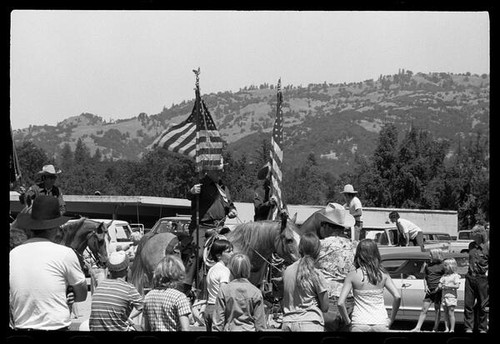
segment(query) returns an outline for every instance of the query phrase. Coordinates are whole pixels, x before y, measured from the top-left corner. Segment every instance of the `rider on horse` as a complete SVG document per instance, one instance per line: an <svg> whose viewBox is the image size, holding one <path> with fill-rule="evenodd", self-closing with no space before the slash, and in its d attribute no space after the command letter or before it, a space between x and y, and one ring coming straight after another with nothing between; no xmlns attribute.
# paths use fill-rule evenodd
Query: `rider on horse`
<svg viewBox="0 0 500 344"><path fill-rule="evenodd" d="M187 238L188 242L182 243L182 252L184 258L189 258L186 265L186 278L184 282L185 291L190 290L195 278L196 268L200 266L202 254L206 238L211 236L216 233L224 226L225 217L233 218L237 216L237 211L233 203L228 188L221 182L221 174L223 170L211 170L203 172L203 177L199 183L193 186L187 196L191 201L191 212L192 216L189 228L190 237ZM198 245L198 262L195 261L197 243ZM198 237L196 236L197 232L197 220L199 220Z"/></svg>

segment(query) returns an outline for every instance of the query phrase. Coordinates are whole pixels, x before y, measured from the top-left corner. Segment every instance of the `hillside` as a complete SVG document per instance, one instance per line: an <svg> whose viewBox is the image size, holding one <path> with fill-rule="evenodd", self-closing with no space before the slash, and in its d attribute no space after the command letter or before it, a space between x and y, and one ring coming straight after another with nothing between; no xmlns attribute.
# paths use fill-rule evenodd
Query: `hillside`
<svg viewBox="0 0 500 344"><path fill-rule="evenodd" d="M478 130L489 136L490 96L490 75L481 75L438 73L417 73L401 70L396 74L356 83L330 84L288 85L283 87L283 109L285 125L285 164L291 165L303 161L309 153L314 152L321 164L337 173L349 170L354 161L355 154L362 156L370 155L375 146L379 131L385 122L394 123L402 133L412 125L430 130L435 137L450 140L454 149L458 140ZM79 137L93 153L98 147L105 158L137 160L147 151L147 147L166 128L187 118L192 109L194 98L169 107L157 114L141 114L129 119L107 122L97 115L86 113L70 117L54 126L36 126L14 131L14 139L17 144L23 140L31 140L53 157L58 157L65 143L69 143L73 150ZM264 84L259 86L247 86L236 92L222 92L202 95L221 134L236 158L246 153L251 158L264 139L269 140L276 109L276 91L273 85Z"/></svg>

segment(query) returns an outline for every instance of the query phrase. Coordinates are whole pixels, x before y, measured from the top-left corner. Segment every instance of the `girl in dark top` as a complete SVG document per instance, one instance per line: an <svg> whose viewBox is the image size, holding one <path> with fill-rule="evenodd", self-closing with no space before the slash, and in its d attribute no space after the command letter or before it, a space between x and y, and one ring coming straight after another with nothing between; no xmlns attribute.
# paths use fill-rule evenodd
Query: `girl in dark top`
<svg viewBox="0 0 500 344"><path fill-rule="evenodd" d="M420 331L422 325L426 317L429 308L431 304L434 304L434 308L436 313L433 331L437 332L440 320L441 310L441 303L442 291L438 288L439 282L445 271L443 264L443 251L440 249L430 249L430 263L425 265L425 277L424 281L425 289L425 296L423 301L423 305L416 327L411 331L416 332Z"/></svg>

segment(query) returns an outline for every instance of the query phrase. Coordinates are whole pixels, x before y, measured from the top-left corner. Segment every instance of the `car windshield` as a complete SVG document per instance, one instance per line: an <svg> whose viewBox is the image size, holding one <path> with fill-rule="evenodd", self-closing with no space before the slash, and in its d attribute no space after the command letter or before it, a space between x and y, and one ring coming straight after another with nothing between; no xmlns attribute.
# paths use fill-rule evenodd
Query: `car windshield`
<svg viewBox="0 0 500 344"><path fill-rule="evenodd" d="M392 278L415 279L425 279L425 267L424 263L430 261L427 259L390 259L388 260L383 260L382 264ZM463 279L468 270L468 256L463 256L461 257L454 257L457 262L457 272Z"/></svg>
<svg viewBox="0 0 500 344"><path fill-rule="evenodd" d="M463 240L467 240L471 239L471 232L459 232L458 237L458 238Z"/></svg>
<svg viewBox="0 0 500 344"><path fill-rule="evenodd" d="M122 225L117 225L115 226L116 230L116 237L118 242L129 241L130 241L130 236L131 232L128 226Z"/></svg>

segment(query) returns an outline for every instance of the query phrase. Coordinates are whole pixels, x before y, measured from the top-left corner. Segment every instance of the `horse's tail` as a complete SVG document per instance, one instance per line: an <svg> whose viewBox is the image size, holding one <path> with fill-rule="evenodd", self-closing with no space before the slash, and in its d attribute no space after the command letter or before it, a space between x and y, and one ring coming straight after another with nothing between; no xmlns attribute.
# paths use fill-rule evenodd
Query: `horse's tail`
<svg viewBox="0 0 500 344"><path fill-rule="evenodd" d="M141 295L143 294L144 290L144 279L146 275L146 269L145 265L141 256L142 250L147 241L151 238L151 235L145 234L140 241L138 245L136 250L135 257L132 264L130 274L130 281L136 288Z"/></svg>

